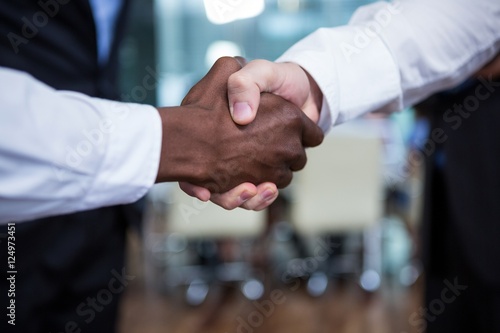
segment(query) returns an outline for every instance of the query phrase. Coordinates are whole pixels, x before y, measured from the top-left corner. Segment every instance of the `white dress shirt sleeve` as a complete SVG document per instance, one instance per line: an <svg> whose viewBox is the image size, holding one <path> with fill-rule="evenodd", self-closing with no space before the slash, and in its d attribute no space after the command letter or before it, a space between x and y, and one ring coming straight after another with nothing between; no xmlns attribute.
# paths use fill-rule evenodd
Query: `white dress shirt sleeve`
<svg viewBox="0 0 500 333"><path fill-rule="evenodd" d="M370 111L396 111L420 101L435 92L457 85L494 57L500 50L500 0L404 0L392 3L379 2L357 9L348 26L319 29L293 46L279 58L277 62L295 62L308 71L317 82L324 95L323 105L320 116L320 125L326 132L333 124L338 124Z"/></svg>
<svg viewBox="0 0 500 333"><path fill-rule="evenodd" d="M106 206L133 202L141 198L154 183L159 165L162 133L161 120L156 109L150 106L116 102L94 98L72 92L56 91L25 73L0 67L0 81L2 85L0 92L0 222L4 223L62 214Z"/></svg>

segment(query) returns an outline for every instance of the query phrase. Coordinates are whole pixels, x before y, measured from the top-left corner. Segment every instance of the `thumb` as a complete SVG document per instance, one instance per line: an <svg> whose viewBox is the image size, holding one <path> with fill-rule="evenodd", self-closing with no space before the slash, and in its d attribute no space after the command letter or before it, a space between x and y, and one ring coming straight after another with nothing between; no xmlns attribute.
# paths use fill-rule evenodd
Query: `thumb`
<svg viewBox="0 0 500 333"><path fill-rule="evenodd" d="M246 125L252 122L255 118L260 101L260 92L275 92L279 87L279 72L273 67L277 65L267 60L253 60L247 64L240 70L230 76L228 80L228 98L231 115L236 123L242 125Z"/></svg>
<svg viewBox="0 0 500 333"><path fill-rule="evenodd" d="M255 118L260 101L260 88L251 77L248 76L241 70L231 75L228 80L228 99L230 112L234 122L240 125L246 125L252 122Z"/></svg>

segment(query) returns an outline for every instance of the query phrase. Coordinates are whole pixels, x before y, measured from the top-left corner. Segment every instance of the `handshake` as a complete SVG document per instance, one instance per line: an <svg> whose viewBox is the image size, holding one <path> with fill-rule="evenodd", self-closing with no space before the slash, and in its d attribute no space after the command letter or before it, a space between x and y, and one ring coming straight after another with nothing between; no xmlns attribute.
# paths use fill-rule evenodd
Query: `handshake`
<svg viewBox="0 0 500 333"><path fill-rule="evenodd" d="M231 75L242 69L241 59L225 57L218 60L204 78L191 88L179 107L158 108L162 121L163 133L160 163L156 182L178 181L185 192L202 200L211 200L227 209L238 207L257 210L267 207L278 196L277 188L283 188L291 182L294 171L302 169L306 163L305 147L315 147L323 141L323 132L296 104L305 109L311 104L311 90L309 86L303 89L302 98L300 92L295 93L293 88L282 91L283 98L274 94L280 93L281 87L269 88L272 93L260 92L265 89L254 87L257 101L255 119L246 121L244 126L233 121L232 113L236 121L238 117L236 110L230 111L228 96L228 81ZM255 68L259 68L258 74L271 69L265 66L284 65L260 61L249 63L249 73ZM300 69L302 77L307 79L308 75Z"/></svg>

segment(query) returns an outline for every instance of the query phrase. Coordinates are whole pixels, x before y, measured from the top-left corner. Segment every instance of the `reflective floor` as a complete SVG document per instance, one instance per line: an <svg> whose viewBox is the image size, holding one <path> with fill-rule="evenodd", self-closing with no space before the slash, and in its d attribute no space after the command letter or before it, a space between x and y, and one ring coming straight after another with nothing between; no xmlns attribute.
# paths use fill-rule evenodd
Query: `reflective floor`
<svg viewBox="0 0 500 333"><path fill-rule="evenodd" d="M274 294L264 296L260 301L252 302L244 298L236 288L217 288L202 306L196 307L187 306L180 297L166 297L153 293L149 293L137 284L129 289L124 300L121 324L121 333L190 332L220 332L224 333L277 332L305 333L324 332L367 333L418 332L417 327L412 327L409 321L410 315L419 308L420 282L407 290L384 287L378 292L372 295L367 295L354 283L345 283L330 288L325 295L319 298L312 298L301 288L295 291L286 288L274 290Z"/></svg>
<svg viewBox="0 0 500 333"><path fill-rule="evenodd" d="M262 333L267 332L308 333L334 332L347 333L417 333L419 328L411 325L409 317L420 308L422 288L421 279L411 287L407 288L385 280L377 292L370 294L362 290L357 282L353 280L330 281L325 294L316 298L307 293L307 283L303 281L287 285L267 285L267 291L259 301L251 301L246 298L239 287L234 285L219 285L211 288L206 299L202 305L194 307L187 305L184 291L167 294L156 291L149 288L140 255L131 252L131 269L138 277L128 286L123 299L120 320L120 333L186 333L191 332L216 333Z"/></svg>

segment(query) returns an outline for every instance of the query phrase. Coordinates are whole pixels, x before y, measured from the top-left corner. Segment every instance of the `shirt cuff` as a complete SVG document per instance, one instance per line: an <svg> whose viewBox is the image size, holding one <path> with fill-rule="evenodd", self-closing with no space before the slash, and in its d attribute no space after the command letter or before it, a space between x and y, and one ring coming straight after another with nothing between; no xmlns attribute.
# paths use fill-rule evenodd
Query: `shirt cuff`
<svg viewBox="0 0 500 333"><path fill-rule="evenodd" d="M109 135L105 154L98 172L86 195L83 203L86 207L105 206L135 202L146 194L153 185L156 179L160 158L162 135L161 119L156 108L146 105L116 102L96 99L99 108L106 117L101 119L99 126L101 132Z"/></svg>

